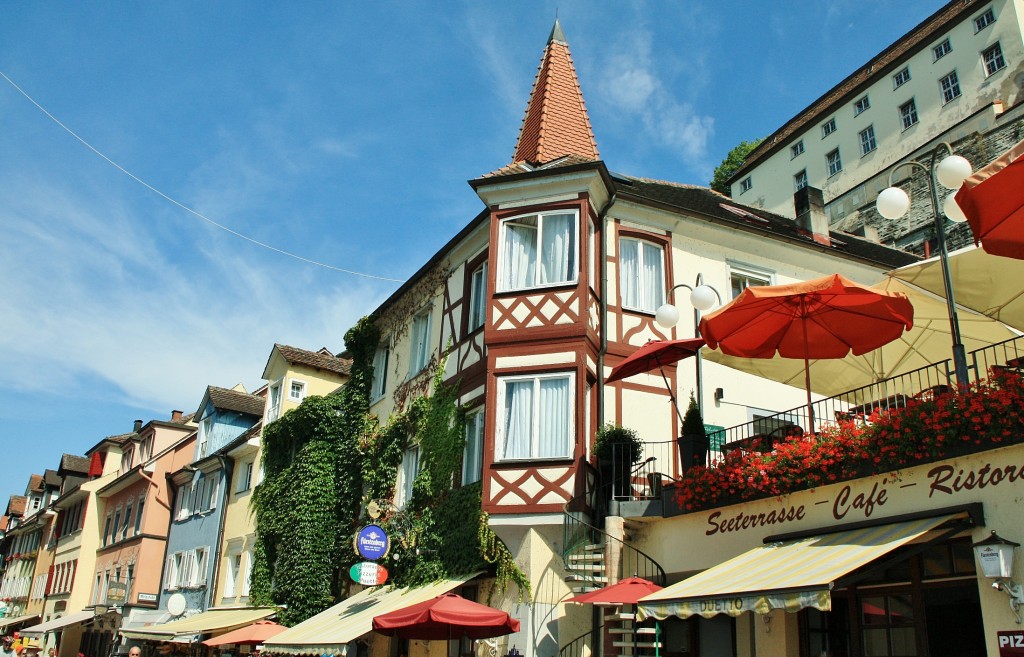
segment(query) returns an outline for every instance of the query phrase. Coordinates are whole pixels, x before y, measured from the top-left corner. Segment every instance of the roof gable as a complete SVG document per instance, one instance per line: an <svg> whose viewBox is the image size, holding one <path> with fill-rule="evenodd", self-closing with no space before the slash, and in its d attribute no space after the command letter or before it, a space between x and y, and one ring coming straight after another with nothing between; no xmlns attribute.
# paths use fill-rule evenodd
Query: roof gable
<svg viewBox="0 0 1024 657"><path fill-rule="evenodd" d="M352 360L334 356L327 348L322 348L316 352L309 351L287 345L276 343L267 362L262 377L267 380L275 355L279 355L290 365L302 365L344 376L350 376Z"/></svg>

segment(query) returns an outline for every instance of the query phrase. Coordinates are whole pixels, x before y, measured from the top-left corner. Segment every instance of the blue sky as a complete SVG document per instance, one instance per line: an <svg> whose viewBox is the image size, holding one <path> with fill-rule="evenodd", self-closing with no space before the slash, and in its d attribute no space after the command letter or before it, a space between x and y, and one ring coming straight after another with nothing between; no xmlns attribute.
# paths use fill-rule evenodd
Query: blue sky
<svg viewBox="0 0 1024 657"><path fill-rule="evenodd" d="M63 452L80 454L108 435L128 432L134 419L167 419L172 409L194 412L207 385L257 387L273 342L341 351L344 331L389 295L406 278L482 208L466 181L509 163L536 69L557 11L567 36L602 157L617 172L706 185L713 169L737 142L766 135L942 6L921 0L726 2L585 2L576 0L504 2L255 2L72 3L44 1L5 3L0 29L0 71L89 145L164 195L241 234L311 260L377 277L356 276L290 258L218 229L129 177L86 147L0 77L0 452L6 461L0 495L21 494L29 474L56 467Z"/></svg>

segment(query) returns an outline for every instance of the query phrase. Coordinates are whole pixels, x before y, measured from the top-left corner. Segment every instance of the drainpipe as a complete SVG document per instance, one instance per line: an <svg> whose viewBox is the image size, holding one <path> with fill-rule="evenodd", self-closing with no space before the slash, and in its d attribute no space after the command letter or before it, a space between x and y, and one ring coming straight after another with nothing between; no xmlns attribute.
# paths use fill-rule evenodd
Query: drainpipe
<svg viewBox="0 0 1024 657"><path fill-rule="evenodd" d="M224 474L224 490L220 495L222 503L216 545L211 547L211 553L210 558L214 558L207 610L215 606L216 586L219 574L221 559L221 548L225 529L226 511L225 507L230 489L231 478L233 467L233 461L218 453L217 457L221 464L221 468Z"/></svg>
<svg viewBox="0 0 1024 657"><path fill-rule="evenodd" d="M157 488L157 494L153 500L171 512L173 510L170 504L160 499L160 488L159 483L155 480L145 471L144 467L139 469L139 474L153 486Z"/></svg>
<svg viewBox="0 0 1024 657"><path fill-rule="evenodd" d="M605 424L605 414L603 390L604 386L603 372L604 360L608 346L608 297L607 232L607 214L618 198L614 190L608 201L598 215L598 226L600 230L600 238L597 256L600 260L600 276L601 280L600 301L600 313L601 319L600 334L600 346L597 361L597 424L599 428Z"/></svg>

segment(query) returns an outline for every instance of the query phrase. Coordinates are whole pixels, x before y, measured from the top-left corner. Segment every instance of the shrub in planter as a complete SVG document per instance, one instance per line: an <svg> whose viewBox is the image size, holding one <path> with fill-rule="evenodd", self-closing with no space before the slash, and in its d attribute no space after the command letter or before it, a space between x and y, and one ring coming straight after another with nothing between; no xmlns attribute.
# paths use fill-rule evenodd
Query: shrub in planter
<svg viewBox="0 0 1024 657"><path fill-rule="evenodd" d="M691 392L688 408L684 416L681 431L681 436L677 439L683 472L692 467L706 465L709 442L702 417L695 398Z"/></svg>
<svg viewBox="0 0 1024 657"><path fill-rule="evenodd" d="M639 462L643 453L643 444L636 430L609 423L599 429L596 437L594 454L597 458L602 485L613 483L613 497L628 497L630 473L633 465Z"/></svg>

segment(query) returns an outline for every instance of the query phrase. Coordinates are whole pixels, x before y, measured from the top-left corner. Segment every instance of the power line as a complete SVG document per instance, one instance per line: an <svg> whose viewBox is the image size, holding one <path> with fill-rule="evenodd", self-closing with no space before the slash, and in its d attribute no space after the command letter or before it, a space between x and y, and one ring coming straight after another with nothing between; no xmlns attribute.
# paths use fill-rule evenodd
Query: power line
<svg viewBox="0 0 1024 657"><path fill-rule="evenodd" d="M265 243L238 232L211 219L203 214L180 202L151 185L123 167L92 145L63 123L20 87L4 73L0 70L0 75L13 87L47 117L95 154L128 177L169 202L215 227L253 244L288 257L316 266L344 273L378 280L402 283L403 279L397 279L365 273L338 267L310 259Z"/></svg>

